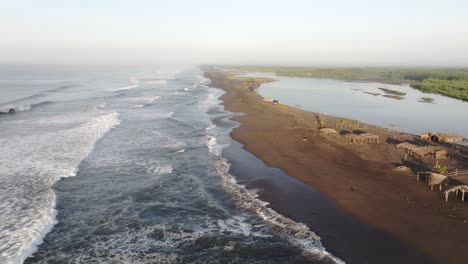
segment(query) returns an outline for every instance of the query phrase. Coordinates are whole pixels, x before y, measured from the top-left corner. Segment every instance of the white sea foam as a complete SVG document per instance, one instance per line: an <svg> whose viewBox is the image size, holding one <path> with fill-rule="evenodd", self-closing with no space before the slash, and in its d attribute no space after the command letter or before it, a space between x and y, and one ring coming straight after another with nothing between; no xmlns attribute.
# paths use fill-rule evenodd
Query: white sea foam
<svg viewBox="0 0 468 264"><path fill-rule="evenodd" d="M6 113L11 109L15 109L15 111L19 112L24 111L28 111L32 108L31 104L27 103L23 104L16 105L12 104L0 106L0 112Z"/></svg>
<svg viewBox="0 0 468 264"><path fill-rule="evenodd" d="M133 97L124 99L127 101L136 102L141 102L141 104L134 105L132 108L141 108L152 104L157 100L161 98L161 96L146 96L142 97Z"/></svg>
<svg viewBox="0 0 468 264"><path fill-rule="evenodd" d="M164 148L179 149L180 149L186 146L186 143L176 139L172 136L159 131L148 131L146 132L150 134L151 137L158 141L158 147ZM183 152L184 150L183 149L178 151L179 152Z"/></svg>
<svg viewBox="0 0 468 264"><path fill-rule="evenodd" d="M327 252L320 242L320 238L305 225L294 221L278 213L272 209L267 207L268 203L262 201L257 198L257 194L246 189L245 186L238 184L234 177L228 172L230 165L224 158L215 155L215 167L218 173L223 178L224 187L228 192L236 198L238 206L253 211L266 222L275 233L286 239L303 250L303 255L319 260L322 259L330 259L337 263L344 263L343 261L335 257L331 253Z"/></svg>
<svg viewBox="0 0 468 264"><path fill-rule="evenodd" d="M234 176L229 173L230 164L221 155L222 151L228 144L219 144L216 136L221 136L227 138L229 132L225 131L221 131L217 134L216 127L212 125L207 128L206 144L209 150L213 155L215 167L218 174L222 179L224 189L235 198L238 206L253 211L267 223L274 232L302 249L304 255L316 260L329 259L336 263L345 263L326 251L320 241L320 238L305 225L294 221L278 213L271 208L267 207L268 203L260 200L255 190L249 190L244 186L238 184ZM219 97L224 93L221 91L213 91L219 89L211 89L206 99L199 104L207 110L213 108L217 104L222 109L219 103ZM245 229L243 234L249 233Z"/></svg>
<svg viewBox="0 0 468 264"><path fill-rule="evenodd" d="M215 128L217 126L213 124L212 124L208 127L204 129L207 130L211 130Z"/></svg>
<svg viewBox="0 0 468 264"><path fill-rule="evenodd" d="M148 81L145 81L145 83L152 84L163 85L167 85L167 81L165 80L152 80Z"/></svg>
<svg viewBox="0 0 468 264"><path fill-rule="evenodd" d="M173 169L172 165L170 162L166 161L155 160L151 162L150 162L146 165L147 167L147 171L149 174L158 175L168 174L172 173Z"/></svg>
<svg viewBox="0 0 468 264"><path fill-rule="evenodd" d="M140 116L140 117L145 118L154 119L152 118L160 119L164 119L171 118L174 114L174 112L169 112L161 113L156 112L152 113L145 113Z"/></svg>
<svg viewBox="0 0 468 264"><path fill-rule="evenodd" d="M115 88L111 88L110 91L116 91L114 92L128 90L136 88L140 86L140 85L139 81L135 78L129 78L128 81L129 85L121 87Z"/></svg>
<svg viewBox="0 0 468 264"><path fill-rule="evenodd" d="M0 263L21 263L36 250L37 246L41 243L44 236L52 227L55 223L55 196L51 188L54 183L61 178L76 175L79 163L92 151L96 142L111 129L118 124L118 114L114 112L96 116L86 122L72 128L57 131L25 136L16 136L0 139L0 169L2 192L0 192L0 232L3 236L0 236Z"/></svg>
<svg viewBox="0 0 468 264"><path fill-rule="evenodd" d="M202 109L206 111L212 108L222 108L220 104L221 102L218 97L222 96L225 92L223 90L212 88L208 88L208 93L205 99L200 101L199 101L198 105L200 109Z"/></svg>

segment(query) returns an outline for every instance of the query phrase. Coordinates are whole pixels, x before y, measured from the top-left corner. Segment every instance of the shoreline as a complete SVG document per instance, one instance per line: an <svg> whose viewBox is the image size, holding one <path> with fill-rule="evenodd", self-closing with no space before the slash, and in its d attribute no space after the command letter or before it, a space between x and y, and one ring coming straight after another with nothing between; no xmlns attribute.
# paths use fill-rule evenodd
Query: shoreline
<svg viewBox="0 0 468 264"><path fill-rule="evenodd" d="M243 80L229 79L224 72L207 71L204 75L212 81L210 86L222 89L226 92L221 98L227 111L240 112L245 115L232 118L242 124L230 134L233 139L243 144L243 148L265 162L268 166L282 169L286 174L303 182L332 200L340 208L361 222L379 230L400 241L402 245L408 245L430 257L436 262L464 263L468 257L464 245L468 245L468 239L462 235L468 233L468 215L466 208L460 201L454 200L447 203L440 198L440 192L430 191L425 184L418 183L412 176L394 173L388 161L401 160L402 153L383 144L360 147L356 149L322 138L307 120L314 118L314 113L297 110L292 108L280 109L272 104L262 102L262 97L254 92L250 91ZM340 251L337 257L342 257L347 262L346 255L354 254L327 240L325 235L324 245L332 253ZM390 248L379 253L381 257L399 254ZM302 208L288 208L300 214ZM345 234L352 234L354 230L344 230ZM367 241L367 243L381 243L385 241ZM301 140L306 136L307 142ZM292 205L281 205L285 208ZM314 231L318 228L310 227Z"/></svg>

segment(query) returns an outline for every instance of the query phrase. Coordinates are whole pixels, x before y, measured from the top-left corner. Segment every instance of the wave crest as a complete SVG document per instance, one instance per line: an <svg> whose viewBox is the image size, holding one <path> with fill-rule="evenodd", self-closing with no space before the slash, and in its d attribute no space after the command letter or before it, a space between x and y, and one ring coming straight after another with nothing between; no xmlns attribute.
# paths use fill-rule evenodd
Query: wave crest
<svg viewBox="0 0 468 264"><path fill-rule="evenodd" d="M48 233L56 222L55 218L56 214L55 207L56 202L54 193L51 188L53 184L61 178L76 175L79 165L93 149L99 139L119 123L117 113L113 112L97 116L84 123L73 128L29 136L18 136L0 140L0 169L0 175L2 175L2 187L4 191L0 192L0 220L2 235L0 239L0 263L21 263L36 250L46 233Z"/></svg>

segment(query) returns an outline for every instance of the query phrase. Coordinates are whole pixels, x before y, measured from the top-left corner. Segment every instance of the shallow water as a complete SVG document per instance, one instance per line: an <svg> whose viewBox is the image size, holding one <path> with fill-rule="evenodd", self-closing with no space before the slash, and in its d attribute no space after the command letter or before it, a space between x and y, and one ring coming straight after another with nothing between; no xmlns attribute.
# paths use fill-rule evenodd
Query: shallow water
<svg viewBox="0 0 468 264"><path fill-rule="evenodd" d="M299 224L271 210L258 198L256 192L240 186L229 172L229 161L222 157L223 150L230 142L229 133L237 124L227 119L235 114L224 111L217 99L223 92L206 86L207 81L199 69L191 67L144 66L140 67L102 67L0 66L0 109L13 107L18 110L16 115L0 115L0 185L2 189L0 193L0 263L173 263L318 263L341 262L324 249L318 237L303 224Z"/></svg>
<svg viewBox="0 0 468 264"><path fill-rule="evenodd" d="M263 96L276 99L282 103L294 106L298 105L305 110L324 113L334 116L355 119L367 123L416 134L432 131L457 133L468 137L468 103L455 99L439 95L423 93L406 85L394 85L371 82L354 82L331 79L288 77L262 73L249 73L244 76L264 76L273 78L279 81L262 84L256 91ZM385 97L385 92L378 87L399 91L405 93L402 100ZM420 102L421 97L429 97L434 99L433 103ZM373 95L367 93L375 93L380 95Z"/></svg>

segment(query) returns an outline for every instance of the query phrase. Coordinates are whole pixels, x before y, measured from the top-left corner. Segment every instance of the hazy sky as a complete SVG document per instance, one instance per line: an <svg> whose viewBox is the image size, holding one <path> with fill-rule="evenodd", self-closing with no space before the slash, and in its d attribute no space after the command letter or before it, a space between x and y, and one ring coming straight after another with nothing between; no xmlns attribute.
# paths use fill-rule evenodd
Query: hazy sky
<svg viewBox="0 0 468 264"><path fill-rule="evenodd" d="M320 1L308 0L269 1L243 0L230 1L214 0L197 0L193 1L171 0L160 1L156 0L68 0L0 0L0 63L164 63L168 62L207 63L332 65L385 66L468 66L468 0L421 1L337 0Z"/></svg>

